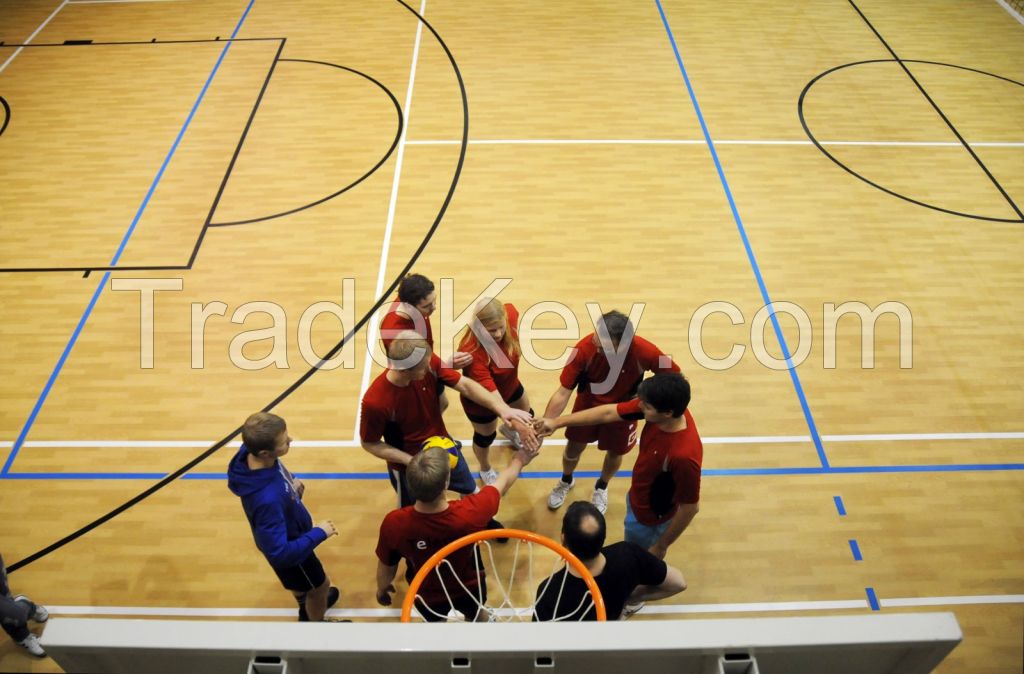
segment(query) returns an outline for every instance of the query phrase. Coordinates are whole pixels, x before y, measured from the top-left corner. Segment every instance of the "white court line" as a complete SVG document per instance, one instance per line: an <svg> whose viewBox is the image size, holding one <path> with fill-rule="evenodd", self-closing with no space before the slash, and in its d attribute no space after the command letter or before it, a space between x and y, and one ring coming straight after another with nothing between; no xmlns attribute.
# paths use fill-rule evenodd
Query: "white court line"
<svg viewBox="0 0 1024 674"><path fill-rule="evenodd" d="M68 0L68 4L73 5L97 5L124 4L138 2L181 2L181 0Z"/></svg>
<svg viewBox="0 0 1024 674"><path fill-rule="evenodd" d="M379 297L382 293L387 266L391 239L397 203L401 173L411 110L411 105L421 40L423 22L418 20L414 48L404 109L404 124L397 151L394 176L381 253L378 275L374 297ZM371 318L366 334L367 346L359 398L357 403L356 418L352 441L358 445L361 416L361 401L370 383L372 350L376 348L379 325L380 309ZM426 0L422 0L419 12L421 17L425 14Z"/></svg>
<svg viewBox="0 0 1024 674"><path fill-rule="evenodd" d="M933 441L972 440L1015 440L1024 439L1024 432L994 432L990 433L933 433L854 435L823 435L822 440L829 442ZM209 448L215 441L192 440L172 441L86 440L30 440L23 444L23 448ZM761 444L806 443L812 442L810 436L738 436L734 437L702 437L702 444ZM361 446L358 440L293 440L292 445L296 447L323 448L348 448ZM544 442L548 445L565 445L565 439L549 439ZM0 441L0 448L13 448L13 441ZM226 446L237 448L242 443L235 441ZM496 444L508 444L503 439ZM461 440L465 446L470 440Z"/></svg>
<svg viewBox="0 0 1024 674"><path fill-rule="evenodd" d="M1024 17L1015 9L1011 6L1004 0L995 0L1000 5L1018 21L1022 24L1024 24Z"/></svg>
<svg viewBox="0 0 1024 674"><path fill-rule="evenodd" d="M25 40L23 44L29 44L44 27L68 4L68 0L63 0L59 6L43 21L29 37ZM25 47L18 47L0 66L0 72L1 74L4 70Z"/></svg>
<svg viewBox="0 0 1024 674"><path fill-rule="evenodd" d="M67 0L67 4L121 4L147 2L176 2L182 0Z"/></svg>
<svg viewBox="0 0 1024 674"><path fill-rule="evenodd" d="M880 606L884 608L926 606L970 605L987 604L1011 604L1024 603L1024 595L982 595L980 596L958 596L936 597L908 598L880 599Z"/></svg>
<svg viewBox="0 0 1024 674"><path fill-rule="evenodd" d="M272 617L295 618L296 609L232 608L127 607L123 606L59 606L47 605L50 615L201 617ZM645 614L744 613L761 612L788 612L869 609L867 599L848 600L701 604L648 604L641 612ZM880 599L880 607L887 608L1006 604L1024 604L1024 595L982 595L977 596L928 597ZM400 617L400 609L352 608L348 609L332 609L327 612L329 617L367 618ZM528 607L500 609L503 615L527 611Z"/></svg>
<svg viewBox="0 0 1024 674"><path fill-rule="evenodd" d="M484 140L469 140L470 145L656 145L706 145L703 139L525 139ZM960 142L950 141L820 141L822 145L840 146L907 147L938 147L963 148ZM814 145L810 140L716 140L714 145L787 146L803 146ZM994 142L980 141L970 143L971 147L992 147L1015 148L1024 147L1024 142ZM405 143L414 146L443 145L456 145L462 142L454 140L410 140Z"/></svg>

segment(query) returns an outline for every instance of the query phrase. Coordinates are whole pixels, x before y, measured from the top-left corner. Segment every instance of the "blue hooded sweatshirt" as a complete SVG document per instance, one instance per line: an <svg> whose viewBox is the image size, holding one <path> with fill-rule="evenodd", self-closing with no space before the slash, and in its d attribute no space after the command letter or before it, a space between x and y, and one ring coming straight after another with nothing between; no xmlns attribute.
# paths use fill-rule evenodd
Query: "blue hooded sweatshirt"
<svg viewBox="0 0 1024 674"><path fill-rule="evenodd" d="M274 568L286 568L296 566L303 562L327 536L322 529L313 527L311 516L293 486L293 477L279 460L272 467L255 470L250 469L246 459L248 452L244 444L228 464L228 487L236 495L240 497L257 546Z"/></svg>

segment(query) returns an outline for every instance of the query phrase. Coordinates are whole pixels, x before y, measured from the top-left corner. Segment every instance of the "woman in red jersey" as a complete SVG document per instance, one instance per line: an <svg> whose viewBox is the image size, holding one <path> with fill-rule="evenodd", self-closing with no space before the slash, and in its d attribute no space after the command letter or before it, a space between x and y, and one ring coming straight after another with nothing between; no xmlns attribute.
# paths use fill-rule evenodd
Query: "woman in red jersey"
<svg viewBox="0 0 1024 674"><path fill-rule="evenodd" d="M462 339L458 349L472 357L472 361L463 368L463 374L481 385L500 402L533 415L528 398L518 376L518 367L521 353L518 336L518 312L512 304L504 304L495 298L478 303L473 323ZM498 418L493 411L464 396L460 396L462 406L474 429L473 450L479 462L481 479L486 486L497 480L498 472L490 465L489 448L497 436ZM521 445L517 432L503 423L499 429L517 448Z"/></svg>

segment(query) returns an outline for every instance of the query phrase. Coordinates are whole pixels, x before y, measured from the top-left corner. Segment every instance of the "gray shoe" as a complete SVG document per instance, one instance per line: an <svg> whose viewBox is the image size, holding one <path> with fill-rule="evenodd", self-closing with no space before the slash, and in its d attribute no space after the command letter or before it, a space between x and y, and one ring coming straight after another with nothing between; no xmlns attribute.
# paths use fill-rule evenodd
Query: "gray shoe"
<svg viewBox="0 0 1024 674"><path fill-rule="evenodd" d="M499 432L507 439L511 442L514 447L518 450L522 449L522 442L519 433L506 424L502 424L499 428Z"/></svg>
<svg viewBox="0 0 1024 674"><path fill-rule="evenodd" d="M645 602L639 602L635 604L627 604L625 605L620 619L623 620L627 619L642 610L645 606Z"/></svg>
<svg viewBox="0 0 1024 674"><path fill-rule="evenodd" d="M569 483L564 483L560 477L557 483L550 493L547 504L550 510L554 510L560 508L563 504L569 492L575 485L574 479Z"/></svg>
<svg viewBox="0 0 1024 674"><path fill-rule="evenodd" d="M19 646L21 646L34 656L41 658L46 657L46 653L39 642L38 637L34 634L30 633L24 640L17 642Z"/></svg>
<svg viewBox="0 0 1024 674"><path fill-rule="evenodd" d="M35 611L29 618L37 622L42 623L47 621L49 616L47 609L41 605L35 603ZM24 595L18 595L14 597L14 601L20 601L27 604L33 604L29 598Z"/></svg>

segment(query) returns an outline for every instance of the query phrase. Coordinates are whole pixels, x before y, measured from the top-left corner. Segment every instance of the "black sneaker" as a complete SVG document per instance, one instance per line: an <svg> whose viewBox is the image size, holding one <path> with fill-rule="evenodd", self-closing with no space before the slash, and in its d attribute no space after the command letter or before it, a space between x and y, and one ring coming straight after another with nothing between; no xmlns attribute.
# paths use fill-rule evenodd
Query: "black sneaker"
<svg viewBox="0 0 1024 674"><path fill-rule="evenodd" d="M491 530L498 529L505 529L504 525L497 520L492 518L488 523L487 529ZM509 539L508 537L502 537L494 539L499 543L508 543Z"/></svg>
<svg viewBox="0 0 1024 674"><path fill-rule="evenodd" d="M327 609L329 609L337 603L340 597L340 591L338 588L331 586L327 596ZM309 618L303 601L299 606L298 617L299 622L308 622Z"/></svg>

